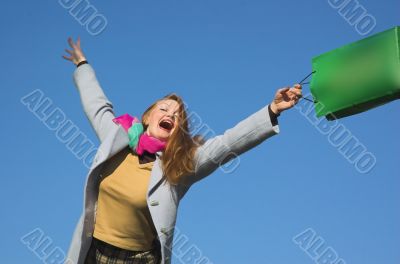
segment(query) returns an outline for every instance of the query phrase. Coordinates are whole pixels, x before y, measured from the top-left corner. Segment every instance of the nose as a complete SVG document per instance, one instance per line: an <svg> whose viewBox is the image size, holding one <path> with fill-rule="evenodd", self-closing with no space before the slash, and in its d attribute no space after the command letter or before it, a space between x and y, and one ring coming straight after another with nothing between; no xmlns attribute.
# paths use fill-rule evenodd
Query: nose
<svg viewBox="0 0 400 264"><path fill-rule="evenodd" d="M173 115L168 115L169 119L170 117L172 121L175 122L175 116Z"/></svg>
<svg viewBox="0 0 400 264"><path fill-rule="evenodd" d="M167 118L170 119L174 124L175 122L175 121L174 117L169 114L165 114L163 118L163 119Z"/></svg>
<svg viewBox="0 0 400 264"><path fill-rule="evenodd" d="M167 113L166 115L173 120L175 120L175 115L171 113Z"/></svg>

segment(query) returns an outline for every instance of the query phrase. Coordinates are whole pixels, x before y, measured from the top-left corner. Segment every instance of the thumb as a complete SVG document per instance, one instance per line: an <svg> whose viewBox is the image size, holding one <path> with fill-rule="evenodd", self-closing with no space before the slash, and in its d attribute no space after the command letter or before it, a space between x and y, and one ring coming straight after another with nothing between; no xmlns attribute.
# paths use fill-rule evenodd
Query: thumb
<svg viewBox="0 0 400 264"><path fill-rule="evenodd" d="M286 92L291 88L289 87L283 87L285 88L278 89L278 93L282 93L281 94Z"/></svg>

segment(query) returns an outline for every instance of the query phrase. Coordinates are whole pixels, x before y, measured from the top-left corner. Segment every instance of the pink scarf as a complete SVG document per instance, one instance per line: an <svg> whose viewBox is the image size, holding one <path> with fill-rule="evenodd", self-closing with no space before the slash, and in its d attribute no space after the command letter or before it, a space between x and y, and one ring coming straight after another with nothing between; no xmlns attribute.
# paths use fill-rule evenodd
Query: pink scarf
<svg viewBox="0 0 400 264"><path fill-rule="evenodd" d="M165 149L167 142L154 137L149 135L145 132L142 124L137 117L134 117L128 114L125 114L120 116L113 119L114 122L121 125L128 134L129 140L129 145L133 151L140 155L141 155L146 151L153 154L159 151L163 151Z"/></svg>

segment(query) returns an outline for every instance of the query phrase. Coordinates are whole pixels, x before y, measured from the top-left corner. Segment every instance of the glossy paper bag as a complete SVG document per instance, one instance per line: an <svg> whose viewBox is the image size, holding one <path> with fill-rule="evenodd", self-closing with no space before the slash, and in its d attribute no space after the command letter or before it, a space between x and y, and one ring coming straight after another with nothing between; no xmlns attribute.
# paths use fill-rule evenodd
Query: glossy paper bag
<svg viewBox="0 0 400 264"><path fill-rule="evenodd" d="M314 73L310 84L310 89L315 101L315 109L318 117L325 116L329 120L336 119L356 114L400 98L400 55L399 26L395 28L385 31L318 56L312 59L312 64Z"/></svg>

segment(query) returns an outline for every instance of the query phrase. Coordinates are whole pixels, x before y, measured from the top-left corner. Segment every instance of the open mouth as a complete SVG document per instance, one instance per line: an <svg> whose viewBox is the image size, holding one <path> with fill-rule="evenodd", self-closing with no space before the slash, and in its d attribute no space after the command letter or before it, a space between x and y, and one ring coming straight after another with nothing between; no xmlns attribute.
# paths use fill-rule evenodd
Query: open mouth
<svg viewBox="0 0 400 264"><path fill-rule="evenodd" d="M163 120L159 123L159 127L164 130L169 132L173 129L174 125L171 121L167 120Z"/></svg>

